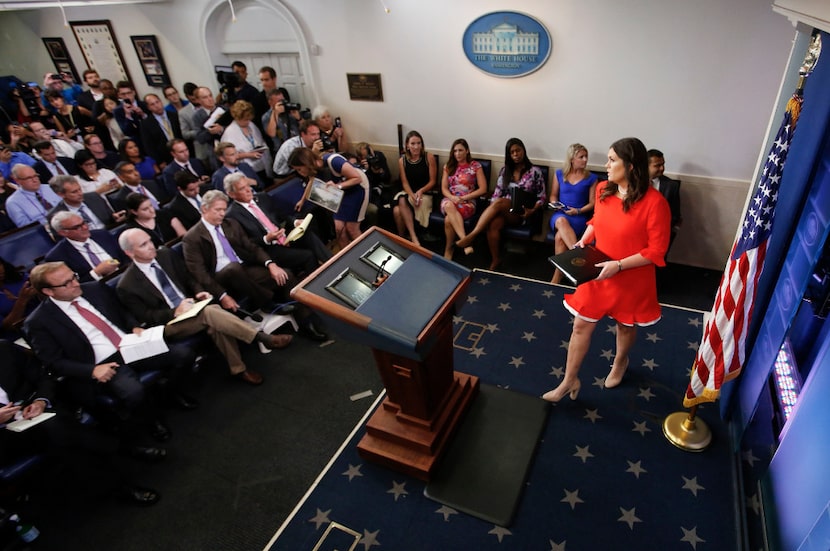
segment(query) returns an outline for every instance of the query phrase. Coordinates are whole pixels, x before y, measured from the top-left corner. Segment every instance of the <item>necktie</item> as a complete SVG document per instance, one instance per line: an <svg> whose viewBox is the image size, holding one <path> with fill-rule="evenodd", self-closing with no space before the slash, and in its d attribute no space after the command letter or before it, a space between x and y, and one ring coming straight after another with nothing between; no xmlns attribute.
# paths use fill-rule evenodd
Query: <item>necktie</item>
<svg viewBox="0 0 830 551"><path fill-rule="evenodd" d="M78 212L82 219L89 225L93 224L92 223L92 219L91 219L86 211L85 207L83 204L79 207Z"/></svg>
<svg viewBox="0 0 830 551"><path fill-rule="evenodd" d="M173 137L172 130L168 119L167 116L163 116L162 119L162 123L164 132L168 140L172 139Z"/></svg>
<svg viewBox="0 0 830 551"><path fill-rule="evenodd" d="M239 259L235 253L231 245L226 237L222 231L221 226L215 226L217 237L219 240L223 250L228 258L232 262L239 262Z"/></svg>
<svg viewBox="0 0 830 551"><path fill-rule="evenodd" d="M59 163L55 163L54 165L57 173L59 175L65 175L66 173L62 168L60 164Z"/></svg>
<svg viewBox="0 0 830 551"><path fill-rule="evenodd" d="M150 265L157 277L164 293L174 309L181 301L182 298L173 286L169 278L160 266L155 262Z"/></svg>
<svg viewBox="0 0 830 551"><path fill-rule="evenodd" d="M74 301L70 304L74 306L82 317L89 322L105 336L117 348L120 346L121 338L115 330L103 319L91 311L85 308L78 303L78 301Z"/></svg>
<svg viewBox="0 0 830 551"><path fill-rule="evenodd" d="M53 206L50 202L43 197L40 192L35 192L35 194L36 198L43 208L47 211L49 211Z"/></svg>
<svg viewBox="0 0 830 551"><path fill-rule="evenodd" d="M274 232L278 230L278 229L268 218L264 213L257 205L253 200L249 204L251 210L264 227L270 232Z"/></svg>
<svg viewBox="0 0 830 551"><path fill-rule="evenodd" d="M198 177L198 175L192 167L188 161L185 165L185 168L192 174Z"/></svg>
<svg viewBox="0 0 830 551"><path fill-rule="evenodd" d="M90 261L93 267L97 267L101 263L101 259L92 251L91 246L89 242L88 242L83 245L88 255Z"/></svg>
<svg viewBox="0 0 830 551"><path fill-rule="evenodd" d="M159 205L155 198L151 197L148 193L146 189L143 185L139 184L137 187L139 193L150 199L151 202L154 208L157 210L159 209Z"/></svg>

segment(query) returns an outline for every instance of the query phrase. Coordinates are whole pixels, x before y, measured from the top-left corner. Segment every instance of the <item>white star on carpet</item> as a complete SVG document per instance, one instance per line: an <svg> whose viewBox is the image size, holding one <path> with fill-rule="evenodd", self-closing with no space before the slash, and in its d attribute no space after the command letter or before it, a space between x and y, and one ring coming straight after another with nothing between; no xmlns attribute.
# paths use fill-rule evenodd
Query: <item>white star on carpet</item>
<svg viewBox="0 0 830 551"><path fill-rule="evenodd" d="M641 388L638 394L638 397L642 397L643 398L648 402L651 398L656 396L656 394L652 393L652 392L649 386L645 388Z"/></svg>
<svg viewBox="0 0 830 551"><path fill-rule="evenodd" d="M747 449L741 453L743 461L747 462L751 467L754 467L754 462L760 459L754 455L752 449Z"/></svg>
<svg viewBox="0 0 830 551"><path fill-rule="evenodd" d="M453 323L456 324L464 322L463 316L455 315L453 317Z"/></svg>
<svg viewBox="0 0 830 551"><path fill-rule="evenodd" d="M524 332L522 339L522 340L526 340L529 344L531 342L536 338L534 332Z"/></svg>
<svg viewBox="0 0 830 551"><path fill-rule="evenodd" d="M684 483L682 489L686 489L692 492L692 493L696 498L698 490L706 489L702 485L698 484L696 476L690 479L682 476Z"/></svg>
<svg viewBox="0 0 830 551"><path fill-rule="evenodd" d="M646 341L647 340L656 344L659 340L663 340L656 334L658 333L647 333Z"/></svg>
<svg viewBox="0 0 830 551"><path fill-rule="evenodd" d="M702 543L706 541L698 536L696 533L696 526L690 530L680 527L684 534L683 538L679 540L683 542L687 542L691 545L693 549L697 549L696 548L697 543Z"/></svg>
<svg viewBox="0 0 830 551"><path fill-rule="evenodd" d="M590 453L589 449L590 445L584 447L576 446L577 452L574 453L573 456L578 457L582 460L583 464L587 462L587 458L594 457L594 455Z"/></svg>
<svg viewBox="0 0 830 551"><path fill-rule="evenodd" d="M549 540L549 544L551 545L550 551L566 551L565 549L566 541L568 540L564 540L560 543L556 543L552 540Z"/></svg>
<svg viewBox="0 0 830 551"><path fill-rule="evenodd" d="M546 314L544 310L534 310L533 317L535 317L538 319L540 319L546 316Z"/></svg>
<svg viewBox="0 0 830 551"><path fill-rule="evenodd" d="M445 522L449 522L450 516L453 515L458 514L458 511L445 505L435 511L435 513L442 514Z"/></svg>
<svg viewBox="0 0 830 551"><path fill-rule="evenodd" d="M478 281L479 284L483 286L491 283L490 279L487 277L481 277Z"/></svg>
<svg viewBox="0 0 830 551"><path fill-rule="evenodd" d="M359 545L363 545L365 551L376 545L380 547L381 545L379 541L377 540L377 536L380 530L377 530L373 532L370 532L364 529L363 536L359 542Z"/></svg>
<svg viewBox="0 0 830 551"><path fill-rule="evenodd" d="M642 421L644 422L634 422L634 428L631 430L634 432L638 432L642 435L640 436L645 436L646 431L647 432L651 432L651 428L650 430L646 425L646 421Z"/></svg>
<svg viewBox="0 0 830 551"><path fill-rule="evenodd" d="M508 362L516 368L518 368L525 364L522 357L512 357L512 361Z"/></svg>
<svg viewBox="0 0 830 551"><path fill-rule="evenodd" d="M696 351L699 349L699 343L697 342L688 342L687 340L687 349L690 349Z"/></svg>
<svg viewBox="0 0 830 551"><path fill-rule="evenodd" d="M331 521L328 516L332 509L326 511L322 511L318 508L315 516L307 521L315 523L315 529L319 530L322 525L328 525Z"/></svg>
<svg viewBox="0 0 830 551"><path fill-rule="evenodd" d="M494 333L499 330L498 324L489 324L486 326L486 330L492 333Z"/></svg>
<svg viewBox="0 0 830 551"><path fill-rule="evenodd" d="M484 348L476 347L471 350L470 355L473 355L477 357L475 358L479 358L483 355L486 355Z"/></svg>
<svg viewBox="0 0 830 551"><path fill-rule="evenodd" d="M572 510L574 510L577 503L585 503L578 495L579 490L578 489L572 492L564 488L565 496L559 502L564 502L569 504Z"/></svg>
<svg viewBox="0 0 830 551"><path fill-rule="evenodd" d="M608 325L606 329L606 332L608 332L612 334L616 334L616 326L615 324L613 325Z"/></svg>
<svg viewBox="0 0 830 551"><path fill-rule="evenodd" d="M517 283L512 285L508 288L512 291L517 292L522 290L522 286L519 284Z"/></svg>
<svg viewBox="0 0 830 551"><path fill-rule="evenodd" d="M603 417L598 414L598 409L594 409L592 410L588 409L587 411L586 409L586 414L584 418L588 419L593 423L591 424L595 424L597 420L602 419L602 418Z"/></svg>
<svg viewBox="0 0 830 551"><path fill-rule="evenodd" d="M635 475L636 478L639 479L640 474L649 472L641 466L641 461L634 462L628 461L627 462L629 466L626 472L629 472Z"/></svg>
<svg viewBox="0 0 830 551"><path fill-rule="evenodd" d="M487 533L495 535L498 539L499 543L501 543L505 535L512 535L512 532L506 528L495 525L494 524L494 528Z"/></svg>
<svg viewBox="0 0 830 551"><path fill-rule="evenodd" d="M628 510L620 507L621 517L616 520L623 522L628 524L630 529L633 530L634 523L641 522L643 521L635 515L636 508L632 508Z"/></svg>
<svg viewBox="0 0 830 551"><path fill-rule="evenodd" d="M500 303L499 307L497 308L503 311L506 311L511 309L511 307L509 303Z"/></svg>
<svg viewBox="0 0 830 551"><path fill-rule="evenodd" d="M563 367L553 367L549 374L554 376L558 378L562 378L564 375L565 368Z"/></svg>
<svg viewBox="0 0 830 551"><path fill-rule="evenodd" d="M698 318L689 318L688 323L690 325L695 327L699 327L701 324L701 320Z"/></svg>
<svg viewBox="0 0 830 551"><path fill-rule="evenodd" d="M348 470L340 474L348 477L349 481L351 482L353 478L360 476L362 477L364 475L360 472L361 464L355 465L349 464Z"/></svg>
<svg viewBox="0 0 830 551"><path fill-rule="evenodd" d="M542 296L543 296L546 298L551 298L555 296L555 293L551 290L546 290L542 292Z"/></svg>
<svg viewBox="0 0 830 551"><path fill-rule="evenodd" d="M567 350L569 345L569 341L565 341L563 340L560 345L559 347Z"/></svg>
<svg viewBox="0 0 830 551"><path fill-rule="evenodd" d="M614 357L614 353L613 350L609 349L603 349L601 354L599 355L603 358L610 361Z"/></svg>
<svg viewBox="0 0 830 551"><path fill-rule="evenodd" d="M652 371L654 371L654 368L660 366L652 359L644 359L643 362L642 367L646 367Z"/></svg>
<svg viewBox="0 0 830 551"><path fill-rule="evenodd" d="M399 497L408 495L408 491L405 490L405 486L406 482L400 483L393 481L393 487L386 492L394 494L394 500L397 501Z"/></svg>
<svg viewBox="0 0 830 551"><path fill-rule="evenodd" d="M468 295L466 302L469 304L473 304L477 302L478 302L477 296L471 295L469 297Z"/></svg>
<svg viewBox="0 0 830 551"><path fill-rule="evenodd" d="M605 387L605 378L603 377L594 377L593 387L594 386L596 386L602 389L606 388Z"/></svg>

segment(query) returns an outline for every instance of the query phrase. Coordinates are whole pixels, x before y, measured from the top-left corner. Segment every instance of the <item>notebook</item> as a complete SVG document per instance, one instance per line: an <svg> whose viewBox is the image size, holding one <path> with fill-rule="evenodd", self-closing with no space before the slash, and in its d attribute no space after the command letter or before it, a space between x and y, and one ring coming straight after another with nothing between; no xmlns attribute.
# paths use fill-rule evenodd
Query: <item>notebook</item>
<svg viewBox="0 0 830 551"><path fill-rule="evenodd" d="M578 285L594 279L600 274L601 270L594 265L601 262L612 260L608 256L590 245L583 248L575 248L560 254L549 257L548 261L557 268L573 283Z"/></svg>

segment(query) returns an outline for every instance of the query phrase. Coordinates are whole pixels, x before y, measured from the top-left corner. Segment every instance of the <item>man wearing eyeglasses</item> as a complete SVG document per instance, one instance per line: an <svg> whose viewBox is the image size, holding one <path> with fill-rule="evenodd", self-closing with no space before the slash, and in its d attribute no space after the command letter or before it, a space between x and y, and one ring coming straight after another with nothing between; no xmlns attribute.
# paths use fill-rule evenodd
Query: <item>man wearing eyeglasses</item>
<svg viewBox="0 0 830 551"><path fill-rule="evenodd" d="M37 173L31 166L17 164L12 167L12 177L19 187L15 192L10 195L6 202L6 213L17 227L22 227L34 222L45 224L47 220L47 213L62 200L55 194L47 184L41 182Z"/></svg>
<svg viewBox="0 0 830 551"><path fill-rule="evenodd" d="M58 261L63 262L73 271L78 273L81 282L97 281L115 272L128 259L119 248L116 239L106 230L91 230L81 216L70 211L63 211L54 215L51 221L51 226L57 234L64 238L55 245L45 256L44 261L51 262Z"/></svg>

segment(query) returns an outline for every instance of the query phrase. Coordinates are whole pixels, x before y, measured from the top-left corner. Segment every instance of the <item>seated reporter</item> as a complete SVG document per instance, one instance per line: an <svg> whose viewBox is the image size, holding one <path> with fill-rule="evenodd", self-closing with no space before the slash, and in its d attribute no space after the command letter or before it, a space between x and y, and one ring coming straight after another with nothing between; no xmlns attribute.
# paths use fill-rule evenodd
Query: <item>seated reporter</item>
<svg viewBox="0 0 830 551"><path fill-rule="evenodd" d="M62 402L56 401L56 384L35 357L8 341L0 341L0 354L4 359L3 367L0 371L0 396L5 396L0 405L0 466L38 454L46 455L48 469L39 476L47 479L47 486L58 487L70 486L73 491L87 493L91 490L104 490L138 505L151 505L159 500L157 491L130 483L131 474L116 453L147 461L157 461L166 457L166 449L126 445L116 436L74 422L74 415ZM47 409L55 411L56 416L22 432L1 429L17 419L36 419L45 413Z"/></svg>
<svg viewBox="0 0 830 551"><path fill-rule="evenodd" d="M149 197L136 193L131 193L126 196L127 227L144 231L152 240L155 246L159 247L185 234L186 230L180 221L172 215L169 210L163 208L157 210L153 205Z"/></svg>
<svg viewBox="0 0 830 551"><path fill-rule="evenodd" d="M291 270L296 274L307 275L332 256L331 252L310 229L300 238L293 242L285 242L285 234L301 221L293 218L284 219L278 214L268 194L264 193L253 194L252 186L256 183L240 173L234 173L225 177L224 183L226 192L233 200L227 211L227 217L238 221L250 239L265 250L276 263Z"/></svg>
<svg viewBox="0 0 830 551"><path fill-rule="evenodd" d="M191 309L195 301L212 298L208 292L194 292L183 261L177 253L167 248L157 249L148 235L139 229L127 229L119 236L119 243L123 251L134 261L117 283L118 296L129 312L140 322L150 325L162 325ZM237 340L249 343L256 341L270 349L285 348L293 338L289 335L268 335L216 305L208 305L195 316L165 327L164 334L166 340L177 340L205 331L228 362L231 374L244 382L257 385L263 381L261 374L247 368L241 357Z"/></svg>
<svg viewBox="0 0 830 551"><path fill-rule="evenodd" d="M120 414L133 415L149 422L152 435L159 440L168 440L171 431L162 420L160 412L146 396L145 388L138 378L137 372L162 369L170 382L169 387L177 403L188 409L195 407L195 402L178 390L182 373L192 365L195 355L187 347L168 344L169 350L162 354L128 363L121 357L120 346L125 336L130 333L142 333L140 329L118 300L115 291L107 285L95 282L81 284L77 275L64 262L47 262L34 267L29 278L33 287L47 299L27 318L24 326L35 354L50 372L63 379L60 383L75 403L85 408L96 409L96 396L103 393L111 395L119 401Z"/></svg>
<svg viewBox="0 0 830 551"><path fill-rule="evenodd" d="M198 292L205 291L216 297L225 309L235 312L240 308L238 300L245 298L250 302L249 310L263 309L267 313L278 302L286 301L288 290L297 283L296 278L273 261L264 250L255 245L247 236L237 221L225 217L229 198L219 190L210 190L202 198L202 219L186 233L182 241L186 266L193 280L194 289ZM325 341L329 337L318 329L309 310L301 305L295 310L302 334L314 340Z"/></svg>
<svg viewBox="0 0 830 551"><path fill-rule="evenodd" d="M78 274L81 282L97 281L117 271L121 264L128 260L119 249L115 238L108 230L91 230L81 216L70 211L57 212L52 218L51 225L56 234L63 238L45 255L45 261L49 262L58 261L66 263L70 269Z"/></svg>
<svg viewBox="0 0 830 551"><path fill-rule="evenodd" d="M185 228L189 229L201 220L201 182L198 178L188 171L180 171L174 175L175 186L177 190L170 202L167 203L164 208L168 210L172 216L178 218ZM171 163L168 167L172 166L176 163Z"/></svg>
<svg viewBox="0 0 830 551"><path fill-rule="evenodd" d="M92 231L105 228L122 222L127 218L124 211L114 212L105 199L95 192L84 193L76 177L71 175L60 175L52 177L49 183L50 187L63 200L46 215L49 222L59 212L68 211L80 215Z"/></svg>

